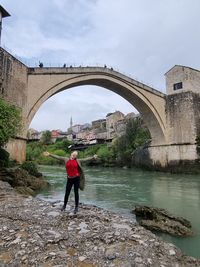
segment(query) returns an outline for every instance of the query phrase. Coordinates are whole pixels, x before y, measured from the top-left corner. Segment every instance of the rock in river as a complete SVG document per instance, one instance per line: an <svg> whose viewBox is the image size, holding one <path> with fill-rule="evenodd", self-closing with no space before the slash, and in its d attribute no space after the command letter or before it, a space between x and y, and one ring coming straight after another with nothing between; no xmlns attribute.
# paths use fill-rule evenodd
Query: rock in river
<svg viewBox="0 0 200 267"><path fill-rule="evenodd" d="M191 229L191 223L187 220L181 217L175 216L171 214L167 211L164 209L146 206L136 205L133 211L139 219L139 224L144 227L150 230L161 232L164 232L172 235L179 236L191 236L193 233Z"/></svg>

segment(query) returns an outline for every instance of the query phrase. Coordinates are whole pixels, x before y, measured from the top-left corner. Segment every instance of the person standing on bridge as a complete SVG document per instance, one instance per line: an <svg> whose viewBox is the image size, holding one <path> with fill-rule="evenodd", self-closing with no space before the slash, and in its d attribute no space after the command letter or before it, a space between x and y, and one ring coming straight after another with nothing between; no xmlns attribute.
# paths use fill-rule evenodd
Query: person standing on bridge
<svg viewBox="0 0 200 267"><path fill-rule="evenodd" d="M75 203L74 214L78 213L79 199L79 189L84 191L85 183L85 178L83 170L81 164L81 162L85 162L97 159L97 155L96 155L82 159L77 160L78 153L77 151L73 151L70 156L70 158L58 156L50 153L46 151L47 152L43 152L44 156L49 156L53 158L57 159L63 162L65 165L67 176L67 181L66 188L65 192L64 203L61 209L61 212L65 210L67 205L69 196L73 185L74 187Z"/></svg>

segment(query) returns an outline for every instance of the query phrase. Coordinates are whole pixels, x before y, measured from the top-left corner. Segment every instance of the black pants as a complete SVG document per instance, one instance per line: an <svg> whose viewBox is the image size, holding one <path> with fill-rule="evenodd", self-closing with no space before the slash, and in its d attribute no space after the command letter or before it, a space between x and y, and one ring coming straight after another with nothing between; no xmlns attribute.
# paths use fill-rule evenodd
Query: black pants
<svg viewBox="0 0 200 267"><path fill-rule="evenodd" d="M67 181L65 194L64 201L64 206L66 206L68 201L69 196L73 185L74 185L75 202L75 207L78 207L79 203L79 191L80 177L78 176L74 178L68 178Z"/></svg>

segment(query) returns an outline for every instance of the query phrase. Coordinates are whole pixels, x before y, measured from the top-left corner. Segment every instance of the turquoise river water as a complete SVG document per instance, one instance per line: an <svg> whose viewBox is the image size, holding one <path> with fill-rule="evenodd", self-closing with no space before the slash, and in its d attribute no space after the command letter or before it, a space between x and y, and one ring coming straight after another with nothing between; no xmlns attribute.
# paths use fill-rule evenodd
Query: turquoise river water
<svg viewBox="0 0 200 267"><path fill-rule="evenodd" d="M85 170L87 184L85 190L80 192L80 202L91 204L125 215L134 219L134 216L131 211L135 204L150 205L161 208L164 208L176 215L181 216L191 221L193 229L194 236L183 238L172 237L165 234L161 235L164 239L175 244L187 255L193 256L200 259L200 175L187 175L179 174L179 175L155 172L144 171L137 169L106 168L96 167L86 167ZM40 170L52 186L48 189L40 192L37 197L50 201L63 200L66 180L65 170L63 167L51 166L40 166ZM71 199L74 199L74 193L71 192Z"/></svg>

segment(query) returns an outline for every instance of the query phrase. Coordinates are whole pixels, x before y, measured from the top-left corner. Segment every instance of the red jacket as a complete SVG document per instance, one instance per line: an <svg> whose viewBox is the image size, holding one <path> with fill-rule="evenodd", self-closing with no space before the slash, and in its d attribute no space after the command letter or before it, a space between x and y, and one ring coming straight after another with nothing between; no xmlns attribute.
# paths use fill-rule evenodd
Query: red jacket
<svg viewBox="0 0 200 267"><path fill-rule="evenodd" d="M65 165L68 178L72 178L77 176L81 176L80 175L78 168L78 164L76 160L74 159L69 159L66 163Z"/></svg>

